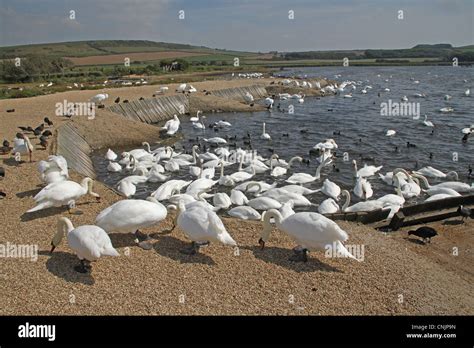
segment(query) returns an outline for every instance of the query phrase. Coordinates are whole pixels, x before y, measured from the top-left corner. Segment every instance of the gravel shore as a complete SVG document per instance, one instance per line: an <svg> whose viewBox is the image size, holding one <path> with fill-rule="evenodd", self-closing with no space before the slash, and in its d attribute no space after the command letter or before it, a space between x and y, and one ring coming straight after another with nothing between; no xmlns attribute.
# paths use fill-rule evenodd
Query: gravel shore
<svg viewBox="0 0 474 348"><path fill-rule="evenodd" d="M0 244L38 244L39 255L36 263L28 259L8 258L0 259L0 314L7 315L101 315L221 314L332 315L474 315L474 309L474 260L472 246L474 242L474 220L458 225L455 220L433 224L439 234L429 245L422 245L407 237L406 230L385 234L366 226L345 222L339 224L350 236L348 244L365 246L363 262L340 258L326 258L323 252L312 252L307 263L303 264L287 261L295 244L285 235L275 229L263 252L257 244L262 227L261 222L244 222L233 219L222 219L239 246L238 251L228 247L212 244L196 256L183 255L177 251L188 243L179 228L170 234L154 236L153 249L146 251L135 246L132 235L111 234L111 238L121 257L105 257L94 263L91 274L79 274L72 269L79 262L65 242L49 255L51 238L55 232L58 216L68 216L75 226L93 223L98 212L122 198L100 183L95 183L95 190L103 199L98 203L91 197L83 197L76 204L81 214L70 215L64 207L28 214L24 212L35 205L32 198L42 187L36 168L38 161L47 157L48 152L36 145L32 163L17 164L8 155L0 156L7 175L0 183L0 189L7 191L7 197L0 200ZM63 100L86 101L99 91L72 91L26 99L0 100L0 139L13 139L19 125L36 127L46 115L56 124L53 128L68 120L54 116L54 104ZM117 96L131 100L151 95L157 86L110 89L109 106ZM255 84L255 80L193 82L197 89L213 89ZM141 142L153 134L153 126L141 125L127 136ZM159 232L171 227L171 213L163 223L142 232ZM97 134L105 133L105 121L94 127ZM117 117L100 110L96 117L110 118ZM79 175L72 173L72 180L82 180ZM15 113L5 113L10 108L15 108ZM142 130L143 139L136 139Z"/></svg>

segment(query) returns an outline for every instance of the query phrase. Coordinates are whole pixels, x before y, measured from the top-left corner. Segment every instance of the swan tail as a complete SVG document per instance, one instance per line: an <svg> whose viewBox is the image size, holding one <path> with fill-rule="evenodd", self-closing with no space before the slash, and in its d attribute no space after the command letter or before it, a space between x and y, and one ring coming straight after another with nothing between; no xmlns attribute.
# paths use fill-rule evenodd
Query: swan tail
<svg viewBox="0 0 474 348"><path fill-rule="evenodd" d="M352 255L340 241L336 241L336 252L344 257L352 258L353 259L360 262L360 260Z"/></svg>
<svg viewBox="0 0 474 348"><path fill-rule="evenodd" d="M28 213L32 213L36 211L45 209L54 206L49 202L43 202L34 207L29 210L25 211Z"/></svg>
<svg viewBox="0 0 474 348"><path fill-rule="evenodd" d="M102 252L101 254L107 256L120 256L120 255L116 249L111 246L107 246Z"/></svg>

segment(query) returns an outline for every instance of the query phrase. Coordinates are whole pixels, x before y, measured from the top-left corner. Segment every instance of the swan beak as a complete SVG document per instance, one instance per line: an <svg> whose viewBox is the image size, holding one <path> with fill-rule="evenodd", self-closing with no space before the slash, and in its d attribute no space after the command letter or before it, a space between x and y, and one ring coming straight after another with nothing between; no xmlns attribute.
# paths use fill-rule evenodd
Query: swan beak
<svg viewBox="0 0 474 348"><path fill-rule="evenodd" d="M51 247L50 254L52 254L56 247L53 243L51 243L52 249Z"/></svg>
<svg viewBox="0 0 474 348"><path fill-rule="evenodd" d="M258 242L260 246L261 250L263 250L265 246L265 243L261 237Z"/></svg>

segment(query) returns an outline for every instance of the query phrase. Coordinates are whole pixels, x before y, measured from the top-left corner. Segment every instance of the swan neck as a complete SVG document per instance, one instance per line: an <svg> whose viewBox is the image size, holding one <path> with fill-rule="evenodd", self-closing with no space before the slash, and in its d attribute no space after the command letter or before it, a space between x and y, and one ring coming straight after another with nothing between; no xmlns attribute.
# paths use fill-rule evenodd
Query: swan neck
<svg viewBox="0 0 474 348"><path fill-rule="evenodd" d="M274 209L270 209L264 213L263 222L264 220L264 228L261 235L261 239L265 242L267 242L269 238L272 228L270 222L270 218L274 218L278 227L280 226L281 222L283 219L281 214L278 210Z"/></svg>
<svg viewBox="0 0 474 348"><path fill-rule="evenodd" d="M342 212L343 212L349 207L350 203L350 194L347 190L343 190L342 194L346 197L346 200L344 204L343 203Z"/></svg>

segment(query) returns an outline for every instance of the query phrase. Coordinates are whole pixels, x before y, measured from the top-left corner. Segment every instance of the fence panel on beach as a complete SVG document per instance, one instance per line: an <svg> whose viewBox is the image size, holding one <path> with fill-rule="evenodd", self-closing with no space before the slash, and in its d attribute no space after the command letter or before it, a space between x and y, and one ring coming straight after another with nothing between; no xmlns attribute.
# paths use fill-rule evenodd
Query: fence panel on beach
<svg viewBox="0 0 474 348"><path fill-rule="evenodd" d="M92 151L89 145L85 140L78 132L76 128L74 127L72 122L67 122L59 127L57 133L57 143L56 151L58 155L62 155L67 161L69 169L70 168L82 175L87 176L92 178L96 178L96 175L90 155Z"/></svg>
<svg viewBox="0 0 474 348"><path fill-rule="evenodd" d="M189 111L189 101L187 97L183 95L175 95L173 96L162 96L154 98L150 98L141 100L131 101L128 103L115 104L109 107L108 110L126 117L126 118L150 124L152 123L156 123L167 120L173 117L173 115L185 113Z"/></svg>
<svg viewBox="0 0 474 348"><path fill-rule="evenodd" d="M230 88L211 91L212 94L217 96L236 100L240 101L244 101L244 96L249 93L256 99L260 99L265 98L268 94L264 86L256 85L252 85L254 86L240 87Z"/></svg>

